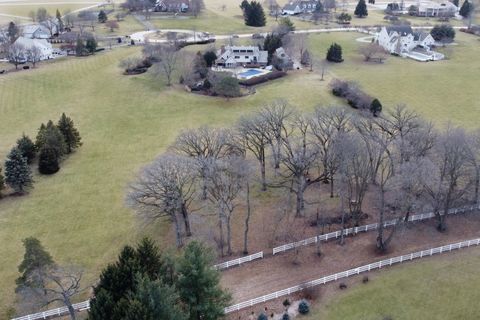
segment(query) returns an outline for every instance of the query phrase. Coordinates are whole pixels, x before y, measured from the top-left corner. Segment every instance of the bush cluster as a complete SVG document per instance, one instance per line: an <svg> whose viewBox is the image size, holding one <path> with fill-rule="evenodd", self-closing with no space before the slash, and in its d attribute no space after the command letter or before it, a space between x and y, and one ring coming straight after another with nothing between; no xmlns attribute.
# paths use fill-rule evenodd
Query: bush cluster
<svg viewBox="0 0 480 320"><path fill-rule="evenodd" d="M276 70L266 74L245 80L241 80L238 82L242 85L249 86L255 85L283 77L287 75L287 73L283 71L278 71Z"/></svg>
<svg viewBox="0 0 480 320"><path fill-rule="evenodd" d="M303 315L308 314L309 312L310 305L309 304L306 300L302 300L299 304L298 308L298 312Z"/></svg>
<svg viewBox="0 0 480 320"><path fill-rule="evenodd" d="M372 97L366 93L362 91L356 83L352 81L346 81L335 79L330 84L331 89L334 96L345 98L347 102L352 108L364 110L370 110L375 117L380 113L382 109L382 105L378 99Z"/></svg>

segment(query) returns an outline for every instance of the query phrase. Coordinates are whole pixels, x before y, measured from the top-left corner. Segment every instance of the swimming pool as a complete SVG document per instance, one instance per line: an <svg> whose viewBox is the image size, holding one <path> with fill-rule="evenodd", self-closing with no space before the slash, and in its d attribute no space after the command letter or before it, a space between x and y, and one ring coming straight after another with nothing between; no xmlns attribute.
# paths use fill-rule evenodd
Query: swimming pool
<svg viewBox="0 0 480 320"><path fill-rule="evenodd" d="M254 69L249 69L251 70L245 71L243 72L238 74L238 76L245 78L247 78L258 75L263 73L262 71Z"/></svg>

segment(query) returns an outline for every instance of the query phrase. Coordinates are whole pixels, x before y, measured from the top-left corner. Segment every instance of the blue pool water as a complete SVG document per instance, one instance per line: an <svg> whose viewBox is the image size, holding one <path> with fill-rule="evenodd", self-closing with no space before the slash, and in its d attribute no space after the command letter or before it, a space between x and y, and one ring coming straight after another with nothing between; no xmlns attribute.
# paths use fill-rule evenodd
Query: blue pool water
<svg viewBox="0 0 480 320"><path fill-rule="evenodd" d="M238 75L245 78L251 77L257 75L262 74L262 71L257 70L253 69L251 69L249 70L238 74Z"/></svg>

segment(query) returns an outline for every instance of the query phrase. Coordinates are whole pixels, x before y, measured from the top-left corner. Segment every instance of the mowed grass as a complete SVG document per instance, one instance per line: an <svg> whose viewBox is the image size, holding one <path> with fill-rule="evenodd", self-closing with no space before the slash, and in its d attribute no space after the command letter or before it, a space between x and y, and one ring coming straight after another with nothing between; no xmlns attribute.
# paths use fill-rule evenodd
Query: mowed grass
<svg viewBox="0 0 480 320"><path fill-rule="evenodd" d="M14 2L10 3L0 3L0 13L24 17L29 17L29 12L36 12L40 8L45 8L50 15L55 16L57 8L63 15L67 10L72 11L91 6L95 5L96 1L87 1L84 3L68 3L68 1L53 1L52 0L50 4L48 0L40 4L33 2L29 4L23 2L19 4Z"/></svg>
<svg viewBox="0 0 480 320"><path fill-rule="evenodd" d="M121 246L135 241L144 234L148 234L168 245L169 241L164 241L169 224L160 223L144 232L137 227L131 210L125 207L124 200L126 186L141 166L151 161L169 145L181 129L208 124L226 127L242 114L276 98L288 98L300 107L311 110L316 104L329 104L336 100L324 90L311 90L327 85L320 82L315 74L307 77L291 76L258 88L256 95L229 100L205 97L187 93L180 89L166 89L161 82L146 75L135 77L122 76L117 64L122 58L139 54L141 48L128 48L87 58L73 58L42 66L37 70L6 75L0 78L0 111L4 124L0 128L0 156L1 162L22 132L34 137L40 123L57 119L63 111L74 118L85 144L63 163L60 172L49 177L35 175L35 187L28 196L11 197L0 200L0 284L0 307L3 311L14 302L14 282L23 253L21 239L30 236L38 237L58 262L78 264L86 270L85 285L93 283L101 269L117 255ZM298 83L298 88L291 90L294 83Z"/></svg>
<svg viewBox="0 0 480 320"><path fill-rule="evenodd" d="M371 280L367 284L363 284L359 281L345 292L337 292L333 297L322 300L321 295L319 301L314 304L312 314L307 317L302 317L303 320L381 320L385 319L402 320L420 319L425 320L455 320L478 319L480 314L480 306L478 302L480 295L478 288L480 284L480 248L471 248L461 252L450 253L440 256L395 267L372 275Z"/></svg>
<svg viewBox="0 0 480 320"><path fill-rule="evenodd" d="M363 36L352 32L310 35L311 49L318 58L323 58L327 48L334 40L343 46L346 60L343 64L329 64L325 81L315 72L302 71L292 73L287 77L257 87L257 93L243 98L226 100L187 93L179 87L166 88L161 80L152 78L149 74L138 76L123 76L118 66L119 61L126 57L140 54L140 48L124 48L85 58L72 58L41 65L38 69L0 76L0 113L2 121L0 128L0 157L2 161L19 136L24 132L34 138L39 124L50 119L56 120L63 111L73 118L83 137L84 145L63 163L60 172L53 176L35 176L35 187L28 196L20 197L9 197L0 201L0 295L0 310L5 311L14 301L14 282L23 253L21 239L30 236L38 237L59 263L73 263L82 266L86 272L84 284L89 285L95 281L100 270L117 255L121 246L136 241L145 234L152 236L166 247L170 244L168 223L159 222L145 230L137 225L132 211L125 206L124 197L127 186L141 166L149 162L172 142L180 130L205 124L216 126L229 126L242 114L247 113L276 98L285 98L306 112L317 105L329 105L342 103L329 93L328 83L335 76L359 81L367 92L379 97L387 109L402 101L422 114L440 124L450 120L470 128L477 128L479 105L475 88L479 88L479 48L477 38L460 35L451 60L424 64L409 60L391 57L383 65L366 64L356 52L358 44L354 39Z"/></svg>

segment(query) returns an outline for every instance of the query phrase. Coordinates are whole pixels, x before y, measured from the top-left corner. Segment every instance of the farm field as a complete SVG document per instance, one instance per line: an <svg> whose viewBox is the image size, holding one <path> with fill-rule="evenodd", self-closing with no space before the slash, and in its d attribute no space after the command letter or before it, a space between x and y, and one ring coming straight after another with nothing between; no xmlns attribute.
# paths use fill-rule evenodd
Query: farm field
<svg viewBox="0 0 480 320"><path fill-rule="evenodd" d="M122 76L118 64L121 59L140 54L140 48L123 48L86 58L72 58L41 65L37 70L25 71L0 76L0 116L6 120L0 128L0 163L22 132L34 137L40 124L51 119L56 121L63 111L73 118L85 144L64 162L60 173L49 177L35 175L35 187L27 197L1 199L0 204L0 279L0 318L14 300L13 291L17 267L23 254L21 239L30 236L38 237L58 262L80 264L86 271L85 284L93 282L102 268L116 256L120 247L127 243L133 243L146 234L167 245L171 242L167 223L160 222L140 231L131 210L124 206L125 189L141 166L166 149L181 129L208 124L214 126L228 126L241 115L277 98L285 98L300 109L308 111L319 105L342 104L328 92L328 82L335 77L358 81L368 93L379 98L386 109L402 102L442 127L449 121L467 128L477 128L480 111L477 89L480 85L480 47L476 37L457 33L456 46L439 50L446 52L451 59L439 62L423 63L392 57L382 64L364 63L357 50L360 43L355 40L365 35L353 33L310 34L311 52L320 60L333 41L343 46L345 63L327 65L326 81L320 81L318 63L313 74L305 70L291 73L288 77L259 86L255 95L228 100L189 94L178 85L168 89L162 81L147 74L139 76ZM156 19L151 21L159 28L178 28L219 33L256 32L269 29L274 22L270 17L267 29L244 27L237 1L228 1L226 11L221 11L221 0L206 1L208 9L200 18L176 19ZM364 293L359 289L332 301L326 311L331 319L346 319L362 306ZM427 264L424 269L416 266L401 267L397 275L378 281L384 288L383 295L393 295L393 288L405 280L405 274L425 274L432 277L438 272L448 272L448 260L445 265ZM140 24L129 15L123 28L114 33L119 34L142 29ZM471 265L464 260L460 267L471 271L479 261L472 256ZM351 311L336 306L345 304L341 298L353 302ZM456 277L456 281L475 284L470 278ZM318 26L295 21L297 28ZM439 293L439 306L449 296ZM99 34L110 35L108 30L100 29ZM20 11L11 14L27 15L31 8L25 14ZM425 291L429 286L427 281L424 285Z"/></svg>
<svg viewBox="0 0 480 320"><path fill-rule="evenodd" d="M319 302L314 305L312 315L301 318L305 320L346 320L369 319L396 319L400 320L419 319L431 320L476 319L480 312L480 308L477 302L480 297L478 290L480 275L478 267L480 263L480 248L474 248L468 250L436 257L410 264L399 266L370 275L370 282L364 286L358 279L353 285L349 280L349 288L344 292L338 292L338 285L331 289L336 293L326 291L325 296L320 295Z"/></svg>

